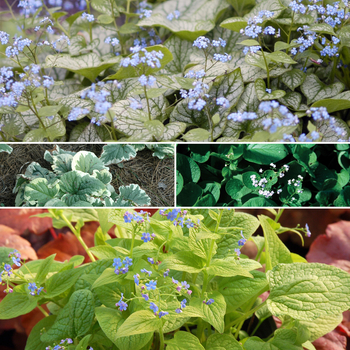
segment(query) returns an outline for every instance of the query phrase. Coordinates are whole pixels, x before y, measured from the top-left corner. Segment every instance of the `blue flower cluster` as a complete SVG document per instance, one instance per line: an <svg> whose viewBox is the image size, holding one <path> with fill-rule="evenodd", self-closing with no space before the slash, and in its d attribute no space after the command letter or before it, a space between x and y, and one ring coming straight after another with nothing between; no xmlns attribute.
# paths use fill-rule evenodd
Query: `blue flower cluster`
<svg viewBox="0 0 350 350"><path fill-rule="evenodd" d="M155 77L150 75L151 76L145 76L144 74L140 76L138 80L141 85L144 86L152 87L155 83L156 82L156 78Z"/></svg>
<svg viewBox="0 0 350 350"><path fill-rule="evenodd" d="M17 6L17 7L21 8L20 14L23 15L27 18L32 14L35 14L38 9L42 6L43 6L43 2L40 0L20 0Z"/></svg>
<svg viewBox="0 0 350 350"><path fill-rule="evenodd" d="M186 220L186 222L184 219L187 213L187 210L182 210L178 208L170 209L170 210L166 208L164 209L159 210L159 214L167 217L167 219L173 222L174 226L177 226L184 227L184 225L188 228L198 228L200 224L200 220L199 219L197 223L192 222L191 218Z"/></svg>
<svg viewBox="0 0 350 350"><path fill-rule="evenodd" d="M114 271L118 276L121 272L121 274L125 274L129 271L129 267L133 265L132 258L126 257L122 262L120 258L114 258L112 266L115 268L115 271Z"/></svg>
<svg viewBox="0 0 350 350"><path fill-rule="evenodd" d="M149 213L147 212L140 211L140 213L134 212L136 213L133 213L126 211L123 216L125 224L126 223L132 223L133 221L138 224L141 224L145 222L145 216L147 221L149 221Z"/></svg>
<svg viewBox="0 0 350 350"><path fill-rule="evenodd" d="M157 45L162 43L162 41L160 37L158 36L153 28L149 29L147 28L141 27L139 28L149 36L147 37L143 37L135 39L133 44L135 45L133 46L140 46L141 48L145 48L149 46L152 46ZM148 39L148 43L147 41Z"/></svg>
<svg viewBox="0 0 350 350"><path fill-rule="evenodd" d="M17 37L17 35L14 36L12 46L8 46L5 51L6 56L10 58L13 58L19 55L20 52L23 52L24 48L30 46L32 42L33 41L27 38L22 39L22 36Z"/></svg>
<svg viewBox="0 0 350 350"><path fill-rule="evenodd" d="M152 12L152 5L146 2L148 1L144 0L143 1L139 3L139 7L136 11L135 13L139 14L139 17L140 19L144 17L147 18L151 16Z"/></svg>
<svg viewBox="0 0 350 350"><path fill-rule="evenodd" d="M30 295L35 296L35 294L37 295L41 294L39 293L45 288L41 287L37 287L36 284L37 283L32 282L34 283L29 283L28 288L30 291Z"/></svg>
<svg viewBox="0 0 350 350"><path fill-rule="evenodd" d="M68 121L73 121L77 120L80 116L86 115L90 112L89 109L85 108L75 107L73 108L72 108L68 116Z"/></svg>
<svg viewBox="0 0 350 350"><path fill-rule="evenodd" d="M167 19L171 21L175 18L176 19L178 19L179 18L181 14L180 11L176 10L172 13L170 13L167 15Z"/></svg>
<svg viewBox="0 0 350 350"><path fill-rule="evenodd" d="M104 42L108 44L110 44L114 47L118 45L119 45L120 42L118 38L115 38L107 37Z"/></svg>
<svg viewBox="0 0 350 350"><path fill-rule="evenodd" d="M261 34L272 35L276 35L276 29L270 26L263 31L263 27L258 24L261 24L266 20L270 18L274 15L274 12L263 10L258 13L258 15L248 19L247 26L243 29L240 30L240 33L252 38L256 38Z"/></svg>
<svg viewBox="0 0 350 350"><path fill-rule="evenodd" d="M288 108L284 106L279 104L279 102L273 100L271 101L262 101L259 106L259 110L265 114L272 114L274 110L278 110L279 114L283 116L283 119L270 117L263 120L262 123L265 130L269 129L270 134L276 132L278 127L284 126L288 126L297 125L299 121L298 117L289 112ZM257 113L253 112L236 112L228 115L227 118L235 122L244 122L244 121L257 119L258 117Z"/></svg>
<svg viewBox="0 0 350 350"><path fill-rule="evenodd" d="M52 346L54 347L48 346L44 349L46 350L63 350L67 349L66 345L67 346L71 344L73 344L73 340L71 338L68 338L61 340L59 344ZM94 350L91 348L90 346L90 350Z"/></svg>
<svg viewBox="0 0 350 350"><path fill-rule="evenodd" d="M138 45L130 48L130 51L134 53L131 57L132 58L128 57L124 58L121 62L121 67L126 67L130 66L135 67L139 65L146 65L152 68L161 68L161 64L160 61L164 56L164 55L161 51L157 51L153 50L150 52ZM140 53L144 53L141 56Z"/></svg>
<svg viewBox="0 0 350 350"><path fill-rule="evenodd" d="M85 12L84 12L81 17L84 19L85 19L89 22L93 22L95 19L93 14L89 14Z"/></svg>

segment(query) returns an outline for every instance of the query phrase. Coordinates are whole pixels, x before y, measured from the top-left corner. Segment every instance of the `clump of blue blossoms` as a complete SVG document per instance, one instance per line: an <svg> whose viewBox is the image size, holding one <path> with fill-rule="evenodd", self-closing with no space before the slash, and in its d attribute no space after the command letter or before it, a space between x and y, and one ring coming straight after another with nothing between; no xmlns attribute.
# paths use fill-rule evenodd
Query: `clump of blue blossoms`
<svg viewBox="0 0 350 350"><path fill-rule="evenodd" d="M65 338L67 339L62 339L59 344L55 344L54 346L48 346L44 349L47 350L64 350L69 348L67 347L71 344L73 344L73 340L70 338ZM90 349L94 350L90 347Z"/></svg>
<svg viewBox="0 0 350 350"><path fill-rule="evenodd" d="M171 21L174 19L178 19L179 18L181 14L180 11L176 10L173 12L172 12L167 15L167 19Z"/></svg>

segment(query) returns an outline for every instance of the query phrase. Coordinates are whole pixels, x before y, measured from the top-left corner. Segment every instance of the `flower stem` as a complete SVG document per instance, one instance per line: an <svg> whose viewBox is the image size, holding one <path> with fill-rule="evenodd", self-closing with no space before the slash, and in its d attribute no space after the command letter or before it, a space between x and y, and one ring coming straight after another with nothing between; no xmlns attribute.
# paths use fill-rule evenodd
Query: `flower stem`
<svg viewBox="0 0 350 350"><path fill-rule="evenodd" d="M44 309L39 305L37 305L38 309L46 316L44 317L48 317L50 315L44 310L46 309Z"/></svg>
<svg viewBox="0 0 350 350"><path fill-rule="evenodd" d="M83 247L87 254L90 258L92 262L95 262L96 260L95 258L89 250L89 249L82 238L80 234L81 233L77 231L71 223L66 217L63 213L59 216L67 223L67 225L71 230Z"/></svg>
<svg viewBox="0 0 350 350"><path fill-rule="evenodd" d="M159 329L159 333L160 343L159 349L162 350L164 349L164 336L162 328L162 325Z"/></svg>

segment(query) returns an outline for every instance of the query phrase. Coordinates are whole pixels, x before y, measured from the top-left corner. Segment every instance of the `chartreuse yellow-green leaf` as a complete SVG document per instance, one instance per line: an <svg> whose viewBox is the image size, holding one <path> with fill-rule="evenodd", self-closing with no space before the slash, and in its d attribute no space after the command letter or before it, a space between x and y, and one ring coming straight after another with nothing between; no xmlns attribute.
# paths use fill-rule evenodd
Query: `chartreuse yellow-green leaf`
<svg viewBox="0 0 350 350"><path fill-rule="evenodd" d="M269 218L263 215L260 215L259 218L263 231L265 239L265 246L266 266L266 270L270 270L278 264L281 263L293 263L290 252L288 249L279 238L270 224L268 220L270 220Z"/></svg>
<svg viewBox="0 0 350 350"><path fill-rule="evenodd" d="M350 275L344 271L336 267L324 264L316 263L296 263L292 264L280 264L274 267L274 269L267 272L267 277L270 288L270 295L267 301L268 308L274 316L284 315L288 315L295 319L307 321L312 321L324 316L333 316L338 315L349 308L350 304Z"/></svg>
<svg viewBox="0 0 350 350"><path fill-rule="evenodd" d="M180 332L176 332L174 338L170 340L166 341L167 347L168 350L181 350L185 349L198 350L205 350L205 348L200 343L198 338L189 332L179 331Z"/></svg>

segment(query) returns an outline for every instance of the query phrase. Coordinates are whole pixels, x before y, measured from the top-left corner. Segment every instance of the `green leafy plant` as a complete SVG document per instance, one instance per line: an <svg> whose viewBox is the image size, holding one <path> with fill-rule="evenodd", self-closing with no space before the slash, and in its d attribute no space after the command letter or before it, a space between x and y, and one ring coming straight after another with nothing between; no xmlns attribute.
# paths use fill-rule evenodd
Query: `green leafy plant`
<svg viewBox="0 0 350 350"><path fill-rule="evenodd" d="M349 206L350 190L349 145L338 144L332 145L310 144L228 144L218 145L212 144L178 145L176 188L178 206L194 206L199 207L210 206L252 206L256 207L271 206Z"/></svg>
<svg viewBox="0 0 350 350"><path fill-rule="evenodd" d="M6 320L25 314L37 307L46 315L33 329L27 341L26 349L108 349L134 350L145 349L179 349L212 350L217 348L242 350L279 349L314 349L312 341L332 330L340 323L343 311L349 308L350 275L337 267L318 263L308 263L301 256L291 253L277 235L285 229L278 222L282 212L271 211L275 220L263 215L257 216L231 210L159 210L151 218L148 213L111 209L97 209L73 210L52 209L38 216L52 217L55 227L68 226L84 247L92 262L83 265L83 256L75 256L65 262L57 262L52 255L43 260L24 262L18 252L6 247L0 248L2 284L6 286L7 295L0 303L0 318ZM88 249L80 234L81 228L86 221L99 221L100 225L95 234L95 246ZM255 259L250 259L239 251L247 240L253 241L259 249ZM263 321L273 317L278 317L282 324L280 328L269 329L262 326ZM115 223L118 238L111 239L108 232ZM260 225L263 231L264 237L252 236ZM297 227L293 232L309 234L309 230ZM261 271L261 263L265 264L265 272ZM45 312L44 305L50 310Z"/></svg>
<svg viewBox="0 0 350 350"><path fill-rule="evenodd" d="M99 159L94 153L85 151L74 152L62 150L57 145L54 150L45 152L44 159L51 163L52 171L42 167L34 161L29 165L24 174L17 175L17 182L13 192L17 193L15 206L40 206L53 207L78 206L82 207L91 206L146 206L150 204L150 197L138 185L134 184L119 187L118 195L111 184L112 178L108 165L117 164L122 167L122 161L136 157L137 151L146 147L142 144L128 145L108 144L103 147L103 151ZM173 145L146 145L154 151L153 155L162 158L173 155L174 149Z"/></svg>
<svg viewBox="0 0 350 350"><path fill-rule="evenodd" d="M349 52L349 4L347 0L331 1L325 5L307 1L300 3L296 0L171 0L156 2L121 0L110 0L79 2L41 0L7 3L9 10L1 12L2 22L0 56L2 68L0 75L0 138L4 141L65 141L96 142L103 141L138 142L183 140L188 142L199 141L235 142L240 140L265 141L348 141L350 136L349 121L350 57Z"/></svg>
<svg viewBox="0 0 350 350"><path fill-rule="evenodd" d="M10 146L6 144L0 144L0 152L8 152L6 153L11 154L13 150L14 149Z"/></svg>

